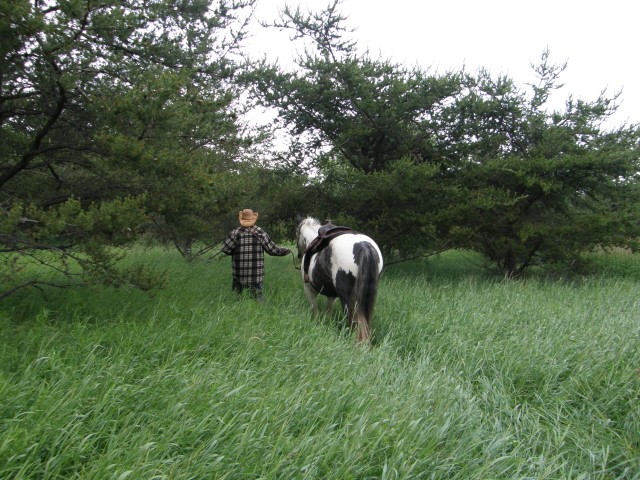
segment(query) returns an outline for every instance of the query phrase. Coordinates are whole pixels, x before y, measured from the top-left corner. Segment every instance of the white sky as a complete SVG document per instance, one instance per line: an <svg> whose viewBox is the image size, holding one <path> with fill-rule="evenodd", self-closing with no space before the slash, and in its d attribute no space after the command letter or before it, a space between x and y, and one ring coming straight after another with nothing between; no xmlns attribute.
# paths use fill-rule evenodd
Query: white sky
<svg viewBox="0 0 640 480"><path fill-rule="evenodd" d="M640 122L640 69L638 60L640 43L640 4L635 0L480 0L343 0L340 10L348 17L346 25L357 30L352 35L362 49L368 48L374 58L379 55L410 67L416 65L433 72L458 71L464 67L472 73L483 67L495 74L507 74L521 86L536 79L530 64L538 62L544 49L550 49L552 64L569 63L560 80L565 86L552 97L553 107L561 107L569 95L586 100L595 100L604 88L610 96L622 89L621 105L611 122L616 126L625 121ZM286 64L296 53L296 46L288 40L288 33L261 34L257 28L257 33L247 44L250 50ZM320 10L330 0L258 0L257 19L274 20L286 3L293 7L300 5L303 10Z"/></svg>

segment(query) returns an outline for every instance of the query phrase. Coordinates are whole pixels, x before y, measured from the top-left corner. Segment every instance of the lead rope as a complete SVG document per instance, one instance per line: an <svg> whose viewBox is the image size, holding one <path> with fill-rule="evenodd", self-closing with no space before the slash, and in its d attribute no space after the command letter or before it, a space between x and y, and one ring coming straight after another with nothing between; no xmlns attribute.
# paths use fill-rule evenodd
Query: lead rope
<svg viewBox="0 0 640 480"><path fill-rule="evenodd" d="M291 254L293 264L295 269L300 270L301 268L301 266L297 265L295 257L295 255L291 249L289 253Z"/></svg>
<svg viewBox="0 0 640 480"><path fill-rule="evenodd" d="M223 254L224 252L221 250L219 251L208 258L208 261L211 261L217 258L218 256Z"/></svg>

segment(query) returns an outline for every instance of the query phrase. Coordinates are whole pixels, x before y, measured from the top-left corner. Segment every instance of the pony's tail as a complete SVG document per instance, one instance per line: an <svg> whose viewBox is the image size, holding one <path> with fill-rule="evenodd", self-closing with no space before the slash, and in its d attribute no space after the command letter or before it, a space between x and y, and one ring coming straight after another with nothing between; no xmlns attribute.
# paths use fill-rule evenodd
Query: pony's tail
<svg viewBox="0 0 640 480"><path fill-rule="evenodd" d="M353 289L350 301L349 309L352 314L351 323L353 327L357 329L357 342L368 342L370 335L370 324L372 317L377 294L379 279L378 265L380 260L377 252L372 245L365 243L362 247L355 259L358 266L358 274Z"/></svg>

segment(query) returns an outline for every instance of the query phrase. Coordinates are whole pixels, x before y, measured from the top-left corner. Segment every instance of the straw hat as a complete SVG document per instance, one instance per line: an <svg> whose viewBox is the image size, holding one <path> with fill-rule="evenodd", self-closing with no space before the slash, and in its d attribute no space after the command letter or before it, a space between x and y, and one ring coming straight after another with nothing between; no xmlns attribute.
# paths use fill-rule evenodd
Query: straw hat
<svg viewBox="0 0 640 480"><path fill-rule="evenodd" d="M253 226L256 222L258 218L258 212L254 212L253 210L249 209L245 209L239 212L239 221L241 226L245 227L249 227Z"/></svg>

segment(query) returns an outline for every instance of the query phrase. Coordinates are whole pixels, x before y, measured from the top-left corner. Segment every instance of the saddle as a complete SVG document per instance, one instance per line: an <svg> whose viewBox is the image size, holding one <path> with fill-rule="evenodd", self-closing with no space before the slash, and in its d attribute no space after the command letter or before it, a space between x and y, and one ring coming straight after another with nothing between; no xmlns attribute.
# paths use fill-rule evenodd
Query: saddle
<svg viewBox="0 0 640 480"><path fill-rule="evenodd" d="M326 248L333 239L341 235L348 233L357 233L349 227L341 226L336 226L330 223L327 223L319 228L317 237L309 244L305 250L304 265L303 263L304 280L305 284L309 282L308 270L310 265L311 257Z"/></svg>

